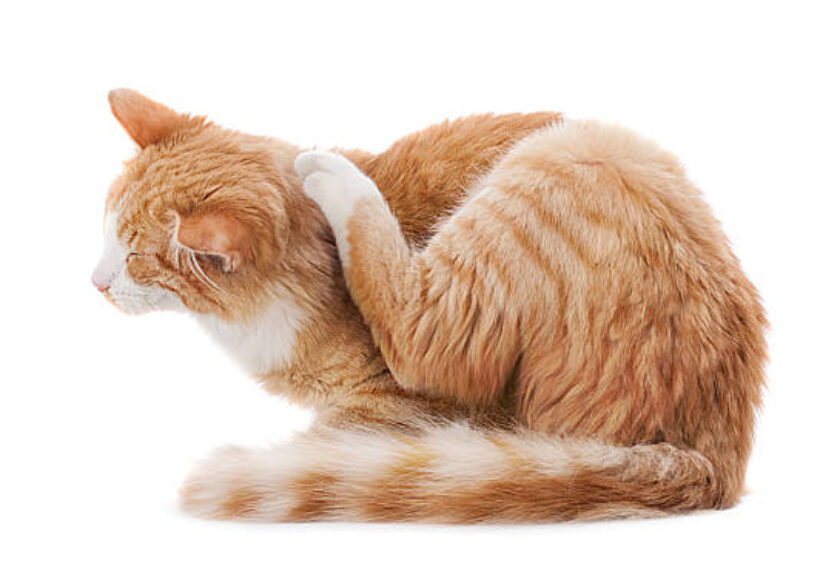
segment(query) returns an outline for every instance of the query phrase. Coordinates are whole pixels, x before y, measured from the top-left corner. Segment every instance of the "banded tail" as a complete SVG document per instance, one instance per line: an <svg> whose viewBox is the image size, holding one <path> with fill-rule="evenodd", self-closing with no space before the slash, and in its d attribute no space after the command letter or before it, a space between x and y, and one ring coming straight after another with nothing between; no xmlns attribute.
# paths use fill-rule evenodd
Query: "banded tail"
<svg viewBox="0 0 840 580"><path fill-rule="evenodd" d="M697 452L681 450L668 444L642 445L625 448L587 441L552 438L536 434L480 431L457 423L429 428L415 435L376 431L319 430L303 434L289 444L265 449L224 448L198 466L182 488L183 505L189 512L209 518L273 521L343 520L348 521L408 521L442 523L472 523L541 522L629 517L648 517L721 506L711 463Z"/></svg>

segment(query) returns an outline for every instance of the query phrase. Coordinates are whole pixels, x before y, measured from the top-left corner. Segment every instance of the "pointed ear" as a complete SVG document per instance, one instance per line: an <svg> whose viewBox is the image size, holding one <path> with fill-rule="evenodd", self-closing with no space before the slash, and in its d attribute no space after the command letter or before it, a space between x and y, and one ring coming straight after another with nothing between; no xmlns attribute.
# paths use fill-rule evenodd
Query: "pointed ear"
<svg viewBox="0 0 840 580"><path fill-rule="evenodd" d="M116 89L109 92L108 99L113 113L132 139L142 148L165 138L190 119L187 115L180 114L130 89Z"/></svg>
<svg viewBox="0 0 840 580"><path fill-rule="evenodd" d="M249 241L248 232L246 226L234 218L221 213L202 213L178 219L176 236L180 244L200 254L219 259L225 272L231 272L238 269L247 255Z"/></svg>

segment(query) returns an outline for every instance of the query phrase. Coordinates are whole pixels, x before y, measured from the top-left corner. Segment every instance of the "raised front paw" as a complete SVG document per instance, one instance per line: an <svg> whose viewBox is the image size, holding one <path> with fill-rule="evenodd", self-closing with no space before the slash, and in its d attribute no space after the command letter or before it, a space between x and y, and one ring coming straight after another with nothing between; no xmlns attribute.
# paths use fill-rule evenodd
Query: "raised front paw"
<svg viewBox="0 0 840 580"><path fill-rule="evenodd" d="M303 181L303 188L306 195L319 205L335 235L340 256L345 267L349 267L349 243L348 238L349 224L357 207L368 201L367 212L371 210L388 212L387 204L373 181L365 175L351 162L337 153L310 151L299 154L295 162L295 170Z"/></svg>
<svg viewBox="0 0 840 580"><path fill-rule="evenodd" d="M352 162L340 154L327 151L319 151L313 150L304 152L299 154L295 161L295 170L300 177L304 179L317 172L325 172L348 180L352 180L354 176L363 180L367 179Z"/></svg>
<svg viewBox="0 0 840 580"><path fill-rule="evenodd" d="M341 155L330 152L309 151L300 154L295 160L295 170L303 181L304 193L320 206L334 230L338 230L344 227L357 201L366 198L382 198L377 186L351 162Z"/></svg>

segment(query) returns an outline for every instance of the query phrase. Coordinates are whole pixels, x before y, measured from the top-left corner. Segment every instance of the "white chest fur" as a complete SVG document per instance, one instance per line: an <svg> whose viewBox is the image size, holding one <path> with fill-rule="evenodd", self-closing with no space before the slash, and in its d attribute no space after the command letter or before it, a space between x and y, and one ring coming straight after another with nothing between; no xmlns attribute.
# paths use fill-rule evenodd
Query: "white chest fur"
<svg viewBox="0 0 840 580"><path fill-rule="evenodd" d="M247 323L230 323L211 315L202 315L198 317L200 323L207 331L237 362L246 372L256 375L262 375L282 368L289 363L296 343L298 332L304 321L304 314L291 298L276 298L258 317Z"/></svg>

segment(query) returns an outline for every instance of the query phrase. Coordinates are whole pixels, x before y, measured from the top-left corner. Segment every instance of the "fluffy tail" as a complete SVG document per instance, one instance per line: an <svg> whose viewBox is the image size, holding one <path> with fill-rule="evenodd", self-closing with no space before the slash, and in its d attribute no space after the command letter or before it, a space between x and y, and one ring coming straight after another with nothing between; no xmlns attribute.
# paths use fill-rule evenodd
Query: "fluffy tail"
<svg viewBox="0 0 840 580"><path fill-rule="evenodd" d="M460 424L432 427L417 435L375 431L319 430L304 434L284 446L256 450L224 448L196 468L182 489L183 504L186 510L201 516L226 519L235 518L271 521L350 520L359 521L413 521L442 523L535 522L654 516L719 506L715 474L708 460L697 452L681 450L668 444L645 445L623 448L587 441L552 438L535 434L479 431Z"/></svg>

